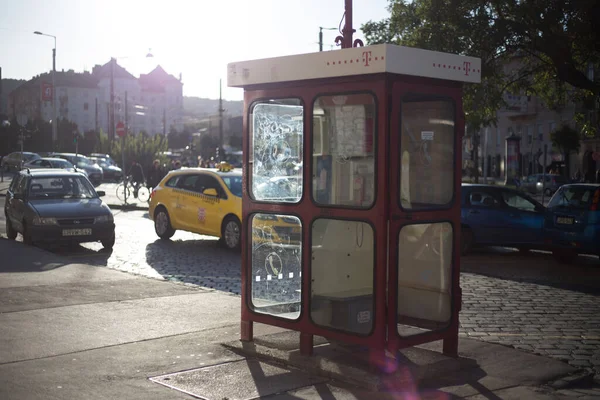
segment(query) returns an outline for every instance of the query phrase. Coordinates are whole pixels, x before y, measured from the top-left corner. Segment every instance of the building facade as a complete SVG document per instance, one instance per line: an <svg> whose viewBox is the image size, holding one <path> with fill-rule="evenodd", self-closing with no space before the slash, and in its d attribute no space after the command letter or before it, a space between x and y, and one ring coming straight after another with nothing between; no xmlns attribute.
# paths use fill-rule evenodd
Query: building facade
<svg viewBox="0 0 600 400"><path fill-rule="evenodd" d="M149 73L137 78L124 69L114 59L105 64L95 66L91 72L76 73L72 70L56 72L57 110L58 117L67 119L77 124L79 132L101 129L108 134L110 122L110 109L111 77L114 95L115 123L121 121L128 124L130 132L137 133L143 131L150 135L168 133L172 128L180 132L183 128L183 106L182 81L168 74L159 66ZM30 119L40 118L47 121L52 119L53 111L51 91L52 73L47 73L35 77L21 85L9 94L9 115L16 117L20 124L24 124Z"/></svg>

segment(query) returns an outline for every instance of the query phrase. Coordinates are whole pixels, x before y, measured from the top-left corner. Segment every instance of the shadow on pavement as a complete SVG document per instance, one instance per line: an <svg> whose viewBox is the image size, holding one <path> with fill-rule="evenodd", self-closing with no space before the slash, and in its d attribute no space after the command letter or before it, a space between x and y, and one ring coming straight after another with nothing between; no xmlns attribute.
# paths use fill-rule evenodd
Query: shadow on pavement
<svg viewBox="0 0 600 400"><path fill-rule="evenodd" d="M597 257L585 256L579 256L573 264L559 264L549 252L533 251L522 253L514 249L502 248L482 248L474 250L466 256L461 257L461 272L471 273L503 279L536 284L593 294L600 294L600 263Z"/></svg>
<svg viewBox="0 0 600 400"><path fill-rule="evenodd" d="M0 238L0 254L2 259L0 263L0 272L36 272L47 271L67 265L71 263L63 258L47 252L40 248L25 245L21 242Z"/></svg>
<svg viewBox="0 0 600 400"><path fill-rule="evenodd" d="M100 249L102 250L93 250L78 244L63 244L61 245L39 245L40 248L57 255L64 257L68 257L72 262L79 258L85 259L85 263L87 264L99 266L108 266L108 260L112 254L112 250Z"/></svg>
<svg viewBox="0 0 600 400"><path fill-rule="evenodd" d="M240 276L240 252L227 251L216 238L194 240L165 240L159 239L146 245L146 263L166 279L199 285L204 287L231 292L239 294Z"/></svg>

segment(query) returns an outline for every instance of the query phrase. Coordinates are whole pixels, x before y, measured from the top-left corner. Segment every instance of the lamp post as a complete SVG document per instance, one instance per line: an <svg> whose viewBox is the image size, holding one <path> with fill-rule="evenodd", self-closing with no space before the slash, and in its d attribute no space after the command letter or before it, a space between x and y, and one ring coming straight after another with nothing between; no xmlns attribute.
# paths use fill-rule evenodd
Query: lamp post
<svg viewBox="0 0 600 400"><path fill-rule="evenodd" d="M322 52L323 50L323 30L335 30L338 28L329 28L319 27L319 51Z"/></svg>
<svg viewBox="0 0 600 400"><path fill-rule="evenodd" d="M56 36L48 34L43 33L39 31L34 31L34 34L39 35L50 37L54 38L53 58L52 81L52 97L53 109L52 128L53 132L52 136L53 146L55 147L58 140L57 125L57 98L55 82L56 64Z"/></svg>

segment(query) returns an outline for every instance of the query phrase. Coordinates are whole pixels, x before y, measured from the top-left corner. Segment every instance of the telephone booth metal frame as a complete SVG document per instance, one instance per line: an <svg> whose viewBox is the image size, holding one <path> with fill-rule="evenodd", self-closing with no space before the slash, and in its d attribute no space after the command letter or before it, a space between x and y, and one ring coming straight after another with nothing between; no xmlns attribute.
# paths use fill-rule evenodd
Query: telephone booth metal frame
<svg viewBox="0 0 600 400"><path fill-rule="evenodd" d="M481 59L386 44L228 64L228 86L244 88L243 145L242 284L241 341L252 341L254 321L300 332L300 353L312 355L314 335L368 347L371 364L380 365L386 350L395 355L399 349L442 339L444 353L457 356L460 302L460 195L463 133L462 82L480 83Z"/></svg>

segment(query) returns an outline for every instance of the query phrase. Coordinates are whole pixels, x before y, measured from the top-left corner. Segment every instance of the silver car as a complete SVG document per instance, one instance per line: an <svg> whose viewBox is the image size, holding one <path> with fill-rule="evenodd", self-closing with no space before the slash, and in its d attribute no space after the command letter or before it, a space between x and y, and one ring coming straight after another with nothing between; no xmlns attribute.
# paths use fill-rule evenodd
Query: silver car
<svg viewBox="0 0 600 400"><path fill-rule="evenodd" d="M563 185L568 183L567 179L561 175L553 174L545 174L545 185L544 182L544 174L534 174L528 176L523 180L522 185L522 189L530 193L535 194L542 194L544 191L545 196L550 196L554 193Z"/></svg>

